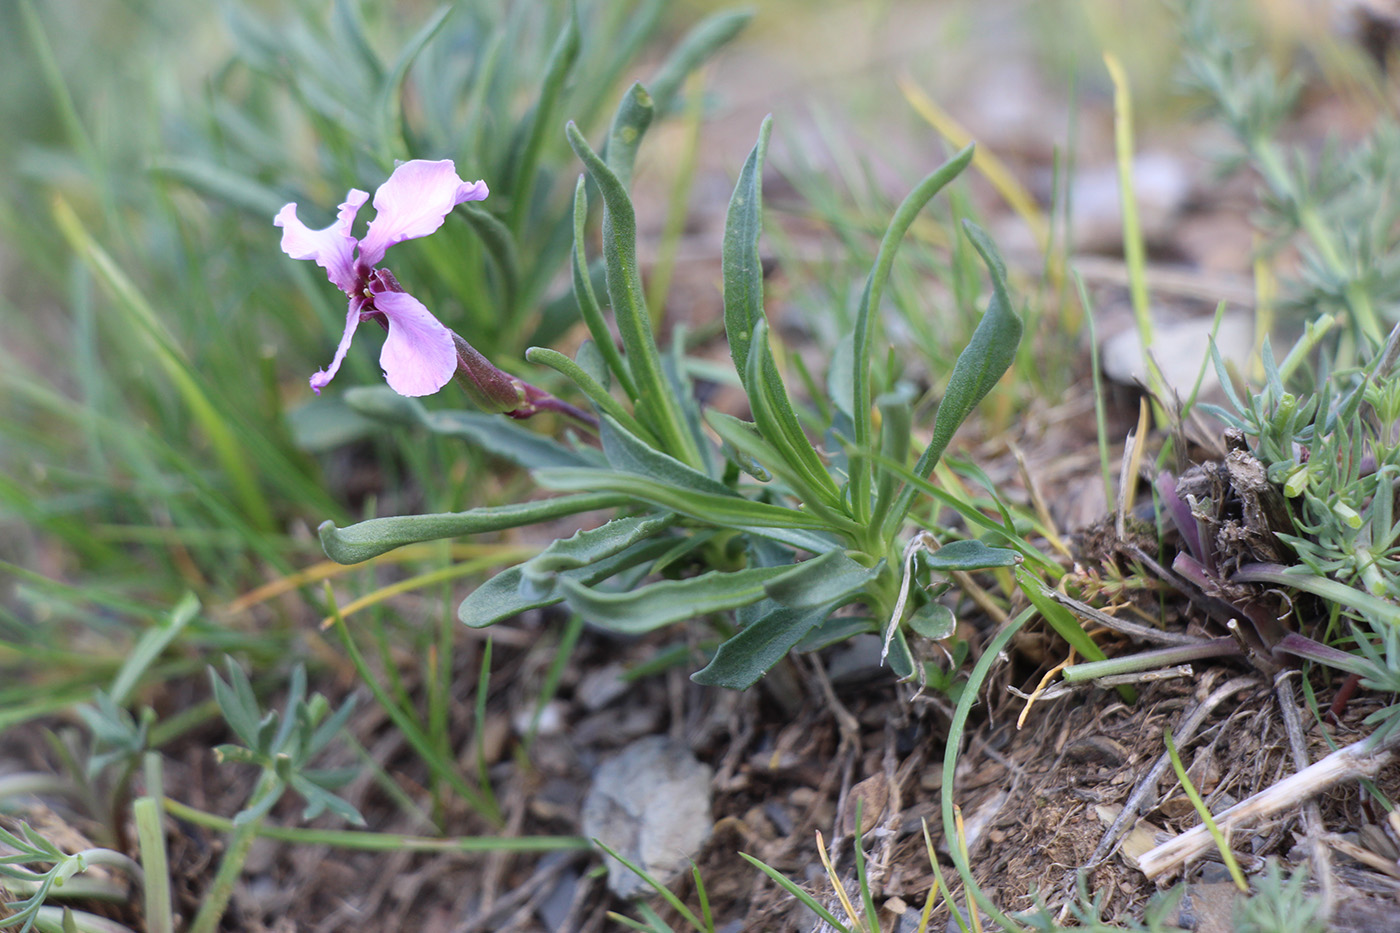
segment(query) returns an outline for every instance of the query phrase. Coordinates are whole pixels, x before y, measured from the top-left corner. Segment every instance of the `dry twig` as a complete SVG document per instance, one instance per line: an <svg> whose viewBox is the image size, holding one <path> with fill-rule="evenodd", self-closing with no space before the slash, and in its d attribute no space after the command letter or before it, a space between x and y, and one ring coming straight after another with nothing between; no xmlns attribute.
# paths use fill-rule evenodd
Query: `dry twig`
<svg viewBox="0 0 1400 933"><path fill-rule="evenodd" d="M1215 819L1220 831L1227 835L1281 812L1303 800L1308 800L1343 782L1373 777L1396 757L1396 746L1400 744L1400 732L1385 744L1375 748L1367 738L1343 748L1217 815ZM1151 880L1182 867L1190 860L1215 846L1215 842L1206 827L1202 825L1187 831L1149 851L1139 861L1140 868Z"/></svg>

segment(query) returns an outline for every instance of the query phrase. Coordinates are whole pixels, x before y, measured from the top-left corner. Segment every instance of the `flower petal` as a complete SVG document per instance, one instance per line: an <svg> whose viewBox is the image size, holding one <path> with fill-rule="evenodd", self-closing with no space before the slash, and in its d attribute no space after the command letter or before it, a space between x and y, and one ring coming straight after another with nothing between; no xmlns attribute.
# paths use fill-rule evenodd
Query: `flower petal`
<svg viewBox="0 0 1400 933"><path fill-rule="evenodd" d="M489 193L485 182L465 183L457 174L452 160L431 161L413 160L399 165L375 194L373 203L377 213L360 245L360 260L372 268L380 262L388 248L407 239L423 237L437 230L454 207L468 200L483 200Z"/></svg>
<svg viewBox="0 0 1400 933"><path fill-rule="evenodd" d="M457 354L451 331L437 320L421 302L404 292L388 291L374 295L374 308L385 315L389 322L388 333L380 357L380 363L388 383L399 394L413 397L434 394L451 380L457 368Z"/></svg>
<svg viewBox="0 0 1400 933"><path fill-rule="evenodd" d="M356 241L350 231L357 212L369 197L368 192L352 189L347 195L346 201L340 205L336 221L323 230L312 230L297 218L295 202L285 205L273 220L274 225L283 229L281 247L290 257L300 260L311 259L327 271L330 281L348 295L354 292L356 283L354 256Z"/></svg>
<svg viewBox="0 0 1400 933"><path fill-rule="evenodd" d="M361 319L362 299L352 297L349 303L346 326L332 361L327 368L314 374L309 381L316 394L330 382L337 372L348 351L354 334Z"/></svg>

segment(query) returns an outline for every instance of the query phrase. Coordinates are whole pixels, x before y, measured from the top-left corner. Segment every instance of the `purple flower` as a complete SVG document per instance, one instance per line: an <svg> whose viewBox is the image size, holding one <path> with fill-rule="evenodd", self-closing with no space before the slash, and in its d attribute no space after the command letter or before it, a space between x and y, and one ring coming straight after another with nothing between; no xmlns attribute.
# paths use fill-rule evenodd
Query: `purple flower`
<svg viewBox="0 0 1400 933"><path fill-rule="evenodd" d="M339 369L359 323L374 319L388 330L379 361L389 386L404 396L421 396L435 393L451 380L459 362L453 335L423 304L402 290L390 271L376 269L389 247L406 240L426 236L437 230L455 206L466 201L486 199L489 192L484 180L468 184L457 175L452 161L413 160L400 164L374 195L375 216L361 240L350 234L357 212L370 195L358 189L351 189L333 224L323 230L311 230L297 218L295 202L285 205L274 218L274 225L283 229L281 247L292 259L311 259L326 270L329 280L349 297L346 326L330 366L310 377L310 386L319 394Z"/></svg>

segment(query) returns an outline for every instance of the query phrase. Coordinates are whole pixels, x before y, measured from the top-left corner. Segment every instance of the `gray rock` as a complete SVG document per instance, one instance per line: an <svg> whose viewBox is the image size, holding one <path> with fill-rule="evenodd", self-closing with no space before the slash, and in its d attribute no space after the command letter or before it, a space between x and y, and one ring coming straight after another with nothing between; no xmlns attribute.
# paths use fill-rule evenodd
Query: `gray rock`
<svg viewBox="0 0 1400 933"><path fill-rule="evenodd" d="M587 838L599 840L664 884L675 878L708 837L712 827L711 804L712 769L695 758L686 746L663 736L649 736L637 740L598 767L582 809L582 831ZM608 859L608 887L624 899L646 893L651 886L614 859Z"/></svg>
<svg viewBox="0 0 1400 933"><path fill-rule="evenodd" d="M1189 397L1203 362L1202 392L1209 393L1220 384L1209 350L1213 316L1192 316L1154 322L1152 353L1168 386L1183 399ZM1103 341L1101 352L1103 371L1110 379L1123 384L1146 383L1146 369L1137 332L1130 328ZM1244 371L1251 356L1254 334L1252 316L1245 312L1231 311L1224 315L1215 338L1222 357Z"/></svg>
<svg viewBox="0 0 1400 933"><path fill-rule="evenodd" d="M619 663L613 663L594 670L585 675L575 689L575 697L590 712L597 712L626 693L631 688L623 676L626 672L626 667Z"/></svg>

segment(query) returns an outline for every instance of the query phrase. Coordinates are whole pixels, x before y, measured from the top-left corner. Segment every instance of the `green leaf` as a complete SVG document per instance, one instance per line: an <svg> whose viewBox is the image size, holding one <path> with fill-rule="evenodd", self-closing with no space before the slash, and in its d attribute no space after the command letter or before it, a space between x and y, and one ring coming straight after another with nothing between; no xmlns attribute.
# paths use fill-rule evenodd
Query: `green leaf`
<svg viewBox="0 0 1400 933"><path fill-rule="evenodd" d="M829 617L834 610L854 600L884 567L883 561L872 568L862 566L840 551L832 551L791 568L765 585L764 591L769 598L783 605L753 622L721 644L711 662L690 678L699 684L746 690ZM862 628L868 628L868 621L861 621Z"/></svg>
<svg viewBox="0 0 1400 933"><path fill-rule="evenodd" d="M758 140L742 168L728 207L722 251L722 266L725 330L735 368L747 385L749 350L755 327L765 319L763 300L763 274L759 249L761 229L761 183L762 167L773 122L770 115L762 122Z"/></svg>
<svg viewBox="0 0 1400 933"><path fill-rule="evenodd" d="M602 193L605 206L602 236L607 289L634 383L638 419L650 429L676 457L692 465L699 465L702 461L694 440L684 426L684 420L661 366L660 357L645 302L636 253L636 221L633 207L624 185L591 148L572 120L565 129L569 142Z"/></svg>
<svg viewBox="0 0 1400 933"><path fill-rule="evenodd" d="M992 241L980 227L965 219L964 229L988 269L993 288L992 298L969 343L959 355L937 413L932 438L913 471L922 480L930 475L959 426L1006 372L1013 360L1022 334L1022 323L1014 311L1007 285L1005 267ZM903 521L913 500L914 489L906 485L881 523L887 534L892 534Z"/></svg>
<svg viewBox="0 0 1400 933"><path fill-rule="evenodd" d="M513 235L505 224L483 208L470 204L462 204L460 213L481 241L500 273L502 310L507 313L515 308L520 278L519 264Z"/></svg>
<svg viewBox="0 0 1400 933"><path fill-rule="evenodd" d="M653 101L646 89L636 81L622 96L610 126L605 152L605 162L625 190L629 188L637 151L655 113Z"/></svg>
<svg viewBox="0 0 1400 933"><path fill-rule="evenodd" d="M615 492L625 495L628 499L647 502L692 518L708 526L721 527L757 534L815 553L824 553L838 546L836 541L821 533L829 530L829 525L818 517L788 508L749 500L734 494L724 495L701 492L656 481L637 474L595 469L548 469L534 472L535 478L544 487L564 491L584 490Z"/></svg>
<svg viewBox="0 0 1400 933"><path fill-rule="evenodd" d="M564 354L549 348L531 346L526 353L526 361L552 368L572 381L579 390L592 401L597 411L618 422L627 432L644 439L649 443L654 443L649 431L639 423L607 391L596 379ZM590 342L585 346L594 346Z"/></svg>
<svg viewBox="0 0 1400 933"><path fill-rule="evenodd" d="M529 430L498 414L456 410L430 411L417 399L402 396L385 386L352 387L343 394L344 403L354 412L382 421L420 426L441 435L461 437L488 453L527 469L562 466L585 466L595 464L594 460L549 438Z"/></svg>
<svg viewBox="0 0 1400 933"><path fill-rule="evenodd" d="M710 613L734 609L765 598L764 584L787 572L787 568L760 568L728 572L715 571L682 580L669 580L651 584L629 592L612 593L594 590L562 577L560 583L569 607L591 622L612 631L627 634L640 634L670 624Z"/></svg>
<svg viewBox="0 0 1400 933"><path fill-rule="evenodd" d="M1019 587L1034 607L1052 628L1084 657L1091 661L1106 660L1106 655L1085 631L1076 617L1065 607L1051 597L1041 579L1023 567L1017 567L1014 572ZM1124 685L1117 688L1124 701L1130 704L1136 702L1136 693L1131 687Z"/></svg>
<svg viewBox="0 0 1400 933"><path fill-rule="evenodd" d="M410 67L453 12L454 6L444 4L436 11L403 48L380 88L380 95L376 112L377 116L376 137L379 141L381 159L386 162L409 156L402 132L402 86Z"/></svg>
<svg viewBox="0 0 1400 933"><path fill-rule="evenodd" d="M274 214L287 202L287 198L277 191L261 184L253 179L212 162L195 157L166 155L154 159L149 170L156 177L176 182L200 194L241 210L260 219Z"/></svg>
<svg viewBox="0 0 1400 933"><path fill-rule="evenodd" d="M845 551L833 550L796 565L764 586L768 597L789 608L806 609L848 602L878 576L886 564L882 560L873 567L867 567L851 559Z"/></svg>
<svg viewBox="0 0 1400 933"><path fill-rule="evenodd" d="M625 550L586 566L560 572L555 579L556 586L545 593L526 590L523 565L508 568L484 583L466 597L458 609L459 620L470 627L481 628L509 619L531 609L540 608L562 602L564 595L557 585L560 580L568 580L586 586L592 586L621 572L656 558L672 546L667 538L640 540Z"/></svg>
<svg viewBox="0 0 1400 933"><path fill-rule="evenodd" d="M767 325L763 302L763 273L759 247L762 207L762 170L772 126L771 116L763 121L757 142L744 165L729 204L722 253L725 326L734 365L747 392L759 431L789 465L788 473L802 476L804 488L833 508L841 507L840 491L798 421L767 340ZM780 463L766 462L768 469L778 470Z"/></svg>
<svg viewBox="0 0 1400 933"><path fill-rule="evenodd" d="M858 310L854 331L852 356L854 436L855 450L851 467L851 494L855 517L858 521L870 518L870 467L865 455L872 448L871 425L870 341L871 319L876 312L899 245L919 212L938 192L960 174L971 161L974 149L969 145L918 184L898 207L883 237L874 265L868 277Z"/></svg>
<svg viewBox="0 0 1400 933"><path fill-rule="evenodd" d="M109 690L110 701L116 706L124 705L130 693L150 666L159 656L179 635L199 611L200 603L194 594L186 593L171 612L167 620L145 631L128 653Z"/></svg>
<svg viewBox="0 0 1400 933"><path fill-rule="evenodd" d="M538 99L529 117L530 125L525 144L517 159L507 163L513 171L502 183L503 189L513 192L508 226L518 237L531 204L538 166L547 135L556 131L555 116L569 76L578 57L580 46L580 36L577 5L570 1L568 19L550 54Z"/></svg>
<svg viewBox="0 0 1400 933"><path fill-rule="evenodd" d="M227 723L237 736L249 747L255 745L259 728L256 703L246 677L233 659L225 657L229 678L227 683L221 678L212 666L208 668L214 699Z"/></svg>
<svg viewBox="0 0 1400 933"><path fill-rule="evenodd" d="M912 426L912 390L902 385L900 390L884 393L876 399L876 405L881 413L880 457L874 465L877 478L875 516L883 515L897 491L899 480L898 472L884 465L885 461L907 466Z"/></svg>
<svg viewBox="0 0 1400 933"><path fill-rule="evenodd" d="M691 680L702 685L742 690L751 686L779 661L810 632L827 618L836 606L823 606L805 609L797 609L784 606L755 621L721 644L707 666L691 676Z"/></svg>
<svg viewBox="0 0 1400 933"><path fill-rule="evenodd" d="M889 644L886 660L889 664L893 673L902 681L911 679L916 672L915 663L902 628L896 630Z"/></svg>
<svg viewBox="0 0 1400 933"><path fill-rule="evenodd" d="M581 314L597 348L603 356L609 368L629 398L635 403L638 396L630 371L625 364L599 306L585 252L586 235L585 224L588 212L586 178L581 175L576 185L573 218L574 241L571 260L573 292Z"/></svg>
<svg viewBox="0 0 1400 933"><path fill-rule="evenodd" d="M825 907L803 888L785 876L782 872L770 867L761 861L745 853L737 853L752 865L764 872L768 877L823 920L831 929L839 931L850 930L847 926L833 916Z"/></svg>
<svg viewBox="0 0 1400 933"><path fill-rule="evenodd" d="M841 493L827 468L802 429L790 402L767 340L768 329L765 321L761 320L756 326L750 349L747 371L750 402L759 432L778 449L787 472L801 478L803 486L812 492L806 497L808 504L815 507L814 497L829 509L842 509ZM771 463L769 468L777 468L779 463Z"/></svg>
<svg viewBox="0 0 1400 933"><path fill-rule="evenodd" d="M702 472L674 458L647 445L610 417L604 416L600 424L600 438L604 454L609 464L618 471L637 474L665 484L715 495L739 497L733 490Z"/></svg>
<svg viewBox="0 0 1400 933"><path fill-rule="evenodd" d="M676 516L666 513L614 519L598 527L577 532L569 538L556 540L536 556L520 565L522 573L522 592L531 595L552 594L555 578L562 572L592 565L605 558L612 557L641 541L655 536L673 524Z"/></svg>
<svg viewBox="0 0 1400 933"><path fill-rule="evenodd" d="M872 619L866 616L833 615L827 618L814 628L795 645L793 649L799 652L808 652L818 650L847 641L858 634L879 632L878 624Z"/></svg>
<svg viewBox="0 0 1400 933"><path fill-rule="evenodd" d="M616 507L628 503L628 496L605 492L594 492L537 501L474 509L462 512L376 518L339 529L329 520L320 526L319 533L324 550L331 559L343 564L358 563L409 543L495 531L537 523L592 510Z"/></svg>
<svg viewBox="0 0 1400 933"><path fill-rule="evenodd" d="M314 454L325 453L370 436L382 428L381 424L356 412L346 405L341 396L327 395L285 411L286 426L297 449Z"/></svg>
<svg viewBox="0 0 1400 933"><path fill-rule="evenodd" d="M998 567L1012 567L1021 563L1022 558L1018 551L1005 548L993 548L976 539L967 539L949 543L934 551L920 552L919 561L927 568L944 573L959 571L972 571Z"/></svg>
<svg viewBox="0 0 1400 933"><path fill-rule="evenodd" d="M70 205L59 196L53 202L54 218L70 246L109 292L124 319L124 326L131 326L149 341L150 357L166 374L194 421L208 437L215 457L231 484L238 507L253 528L267 532L277 526L245 444L239 438L230 420L213 403L204 389L205 384L184 350L151 303L127 274L127 270L99 246Z"/></svg>
<svg viewBox="0 0 1400 933"><path fill-rule="evenodd" d="M730 10L711 15L691 29L670 54L649 83L656 113L664 117L669 111L675 96L685 78L717 50L735 37L754 16L751 10Z"/></svg>
<svg viewBox="0 0 1400 933"><path fill-rule="evenodd" d="M938 602L929 602L920 607L908 620L908 626L919 635L935 641L940 641L950 636L956 628L956 618L949 608Z"/></svg>
<svg viewBox="0 0 1400 933"><path fill-rule="evenodd" d="M768 468L773 470L796 498L809 506L813 514L821 518L831 530L841 533L854 541L862 529L843 514L831 509L811 487L804 476L793 469L791 462L777 451L759 432L756 425L712 409L706 412L706 418L724 443L734 451L741 469L763 482L769 481Z"/></svg>

